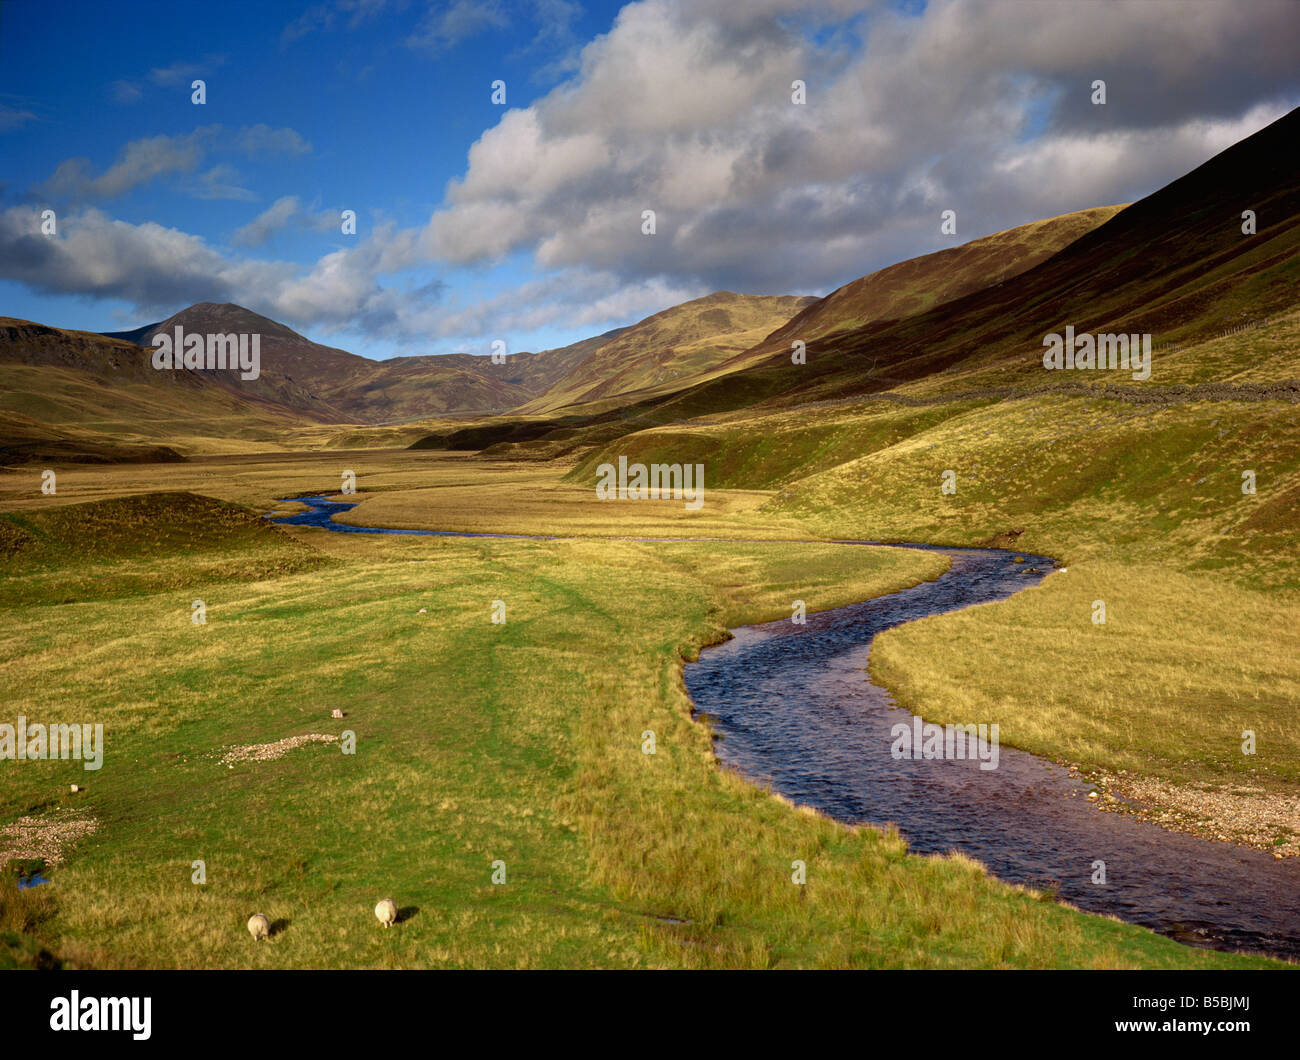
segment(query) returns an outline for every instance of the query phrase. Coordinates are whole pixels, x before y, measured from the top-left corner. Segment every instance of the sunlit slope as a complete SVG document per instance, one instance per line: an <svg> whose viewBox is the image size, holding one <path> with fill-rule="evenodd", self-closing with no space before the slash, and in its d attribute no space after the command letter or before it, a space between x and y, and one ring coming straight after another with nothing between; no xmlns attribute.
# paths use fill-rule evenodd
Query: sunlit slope
<svg viewBox="0 0 1300 1060"><path fill-rule="evenodd" d="M978 385L1010 384L1021 386L1068 383L1131 383L1129 372L1049 373L1042 366L1043 336L1072 324L1077 332L1150 333L1156 353L1149 385L1161 385L1161 357L1172 344L1185 346L1217 337L1232 328L1289 313L1300 305L1300 113L1299 109L1230 148L1187 175L1125 209L1046 260L1013 278L899 320L884 320L810 341L805 365L791 365L788 349L777 351L765 362L689 389L659 402L660 421L746 407L762 400L791 404L916 385L927 391L957 391ZM1242 214L1247 208L1255 212L1256 233L1242 234Z"/></svg>
<svg viewBox="0 0 1300 1060"><path fill-rule="evenodd" d="M107 592L75 566L17 607L6 607L0 666L14 715L42 718L68 703L105 726L102 770L55 758L0 772L0 817L70 810L96 826L54 868L51 885L23 892L30 917L14 916L15 891L1 892L0 966L58 960L67 968L724 967L1265 967L1269 961L1184 947L1127 923L1078 913L1043 894L1002 885L965 857L910 857L897 832L845 826L787 803L716 763L709 729L693 719L680 665L729 625L788 616L793 597L822 608L895 590L943 570L942 558L914 552L821 545L380 538L306 531L292 535L332 556L320 569L265 570L267 533L201 498L157 497L23 514L66 543L66 529L92 522L116 556L144 551L137 582ZM405 911L400 931L379 931L372 914L376 894L391 894ZM251 908L282 924L273 943L251 944L243 925ZM277 756L225 757L311 733L324 737ZM190 874L195 857L208 866L209 890L197 895ZM810 885L790 886L789 862L805 861ZM329 744L345 727L357 737L356 755ZM509 623L488 620L491 600L509 601ZM496 858L508 864L510 887L489 883ZM189 621L195 597L207 601L207 624ZM656 755L640 752L645 729L656 733Z"/></svg>
<svg viewBox="0 0 1300 1060"><path fill-rule="evenodd" d="M789 357L794 340L809 341L847 333L877 321L909 317L984 288L1006 282L1052 255L1116 215L1124 207L1115 205L1083 210L1018 226L947 249L909 259L852 281L812 304L753 348L720 367L729 371L780 354Z"/></svg>
<svg viewBox="0 0 1300 1060"><path fill-rule="evenodd" d="M144 593L175 591L186 594L214 580L252 580L315 569L326 564L325 558L246 507L179 490L0 514L0 555L4 555L5 581L4 608L38 604L70 604ZM192 606L193 595L178 600L178 622Z"/></svg>
<svg viewBox="0 0 1300 1060"><path fill-rule="evenodd" d="M322 394L359 423L403 423L446 414L464 415L501 413L527 403L560 381L621 332L616 330L559 348L538 352L506 353L498 364L489 353L410 356L366 363L351 376L323 387Z"/></svg>
<svg viewBox="0 0 1300 1060"><path fill-rule="evenodd" d="M519 407L519 413L544 413L568 406L663 391L685 378L704 372L754 345L812 300L793 296L757 296L719 292L675 306L642 320L600 347L577 368L540 397Z"/></svg>
<svg viewBox="0 0 1300 1060"><path fill-rule="evenodd" d="M257 398L241 396L217 384L210 373L154 370L148 351L131 343L86 332L64 330L13 318L0 318L0 413L5 424L0 432L0 457L10 465L45 459L104 461L141 459L164 443L178 451L205 447L200 438L208 436L216 448L266 443L307 420L301 413Z"/></svg>
<svg viewBox="0 0 1300 1060"><path fill-rule="evenodd" d="M353 421L361 423L403 422L454 411L487 412L504 411L529 398L528 392L505 380L505 365L497 366L497 377L493 378L477 365L468 362L488 359L450 355L434 357L400 357L368 365L355 376L322 391L331 402L342 406Z"/></svg>
<svg viewBox="0 0 1300 1060"><path fill-rule="evenodd" d="M920 313L1025 271L1114 216L1123 208L1109 205L1022 225L954 248L901 262L859 279L810 304L752 346L692 377L676 379L657 396L653 391L623 393L562 408L550 434L542 424L532 423L522 438L519 431L503 430L493 451L501 454L559 456L604 444L628 432L656 424L684 422L726 408L742 408L778 397L786 388L809 378L808 368L796 369L789 365L792 343L796 338L808 343L852 336L867 323ZM519 410L543 413L552 408L545 398ZM618 354L619 346L611 343L604 355Z"/></svg>
<svg viewBox="0 0 1300 1060"><path fill-rule="evenodd" d="M1231 564L1243 571L1284 562L1300 543L1300 412L1293 400L1137 401L1044 395L1034 398L910 404L879 399L760 415L737 414L710 422L640 431L588 455L568 476L569 482L594 484L596 464L623 454L631 461L704 464L706 482L717 488L780 489L764 510L776 516L793 516L831 535L976 544L1010 533L1021 547L1065 555L1151 556L1193 569ZM954 472L957 495L940 493L944 471ZM1255 472L1256 494L1242 494L1243 471ZM1300 583L1299 570L1269 573L1269 579Z"/></svg>

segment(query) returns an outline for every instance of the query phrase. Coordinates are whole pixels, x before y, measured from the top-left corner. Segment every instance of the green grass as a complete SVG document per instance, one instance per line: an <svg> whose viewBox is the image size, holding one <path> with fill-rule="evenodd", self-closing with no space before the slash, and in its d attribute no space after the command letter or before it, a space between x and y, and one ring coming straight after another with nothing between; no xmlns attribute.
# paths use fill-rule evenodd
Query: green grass
<svg viewBox="0 0 1300 1060"><path fill-rule="evenodd" d="M1000 720L1002 741L1094 771L1120 770L1177 786L1250 789L1268 803L1264 824L1254 802L1230 798L1196 825L1213 834L1277 838L1289 854L1300 848L1300 725L1299 526L1295 514L1300 488L1300 420L1284 401L1152 402L1045 395L1014 400L979 400L913 406L867 400L763 414L756 410L678 427L639 432L587 457L567 475L574 484L593 478L595 464L617 452L642 462L702 460L715 485L778 491L751 517L797 525L817 535L967 545L996 544L1051 556L1070 570L1005 603L907 625L882 635L873 651L873 671L904 705L937 721ZM1162 796L1174 810L1191 806L1194 793L1169 791ZM1258 733L1258 754L1241 754L1242 731ZM1091 610L1098 599L1108 607L1108 624L1094 627ZM1242 494L1243 470L1255 472L1256 494ZM942 493L943 474L956 473L956 493ZM1243 357L1231 338L1223 357Z"/></svg>
<svg viewBox="0 0 1300 1060"><path fill-rule="evenodd" d="M10 963L35 964L42 950L69 966L234 967L1251 967L1267 961L1186 949L1139 928L1085 915L994 881L968 859L910 857L896 835L841 825L791 806L717 767L706 729L691 720L680 665L731 623L788 615L791 598L826 607L893 590L940 572L941 556L843 546L748 543L520 542L306 535L327 545L333 562L317 569L265 576L251 547L249 577L208 585L209 625L188 623L189 592L140 592L64 606L41 602L8 609L0 662L10 714L102 721L106 736L105 768L93 774L70 762L32 762L0 772L0 819L76 806L100 823L36 893L44 908L33 919L0 889L0 923ZM337 744L310 744L274 761L221 765L220 749L348 728L357 733L357 754L343 755ZM270 942L253 943L243 923L256 910L284 925ZM383 931L370 910L384 896L409 913L397 929ZM808 863L806 886L789 882L794 859ZM658 754L641 754L643 730L655 730ZM495 599L507 602L505 626L489 621ZM207 885L191 883L192 861L206 862ZM495 860L506 862L506 886L490 883Z"/></svg>
<svg viewBox="0 0 1300 1060"><path fill-rule="evenodd" d="M182 591L214 582L259 578L318 567L326 562L318 553L279 532L246 508L185 492L125 497L66 507L0 513L0 552L5 558L5 592L0 608L39 602L64 604L169 589Z"/></svg>

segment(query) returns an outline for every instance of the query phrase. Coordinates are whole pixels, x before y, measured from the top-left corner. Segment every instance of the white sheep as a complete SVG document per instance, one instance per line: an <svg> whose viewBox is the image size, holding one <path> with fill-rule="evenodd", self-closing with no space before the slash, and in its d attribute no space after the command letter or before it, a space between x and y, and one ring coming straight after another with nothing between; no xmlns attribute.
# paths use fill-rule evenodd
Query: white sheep
<svg viewBox="0 0 1300 1060"><path fill-rule="evenodd" d="M255 941L268 938L270 933L270 923L267 917L261 913L256 913L247 921L247 928Z"/></svg>
<svg viewBox="0 0 1300 1060"><path fill-rule="evenodd" d="M397 908L392 899L385 898L376 905L374 911L376 916L383 926L387 928L397 921Z"/></svg>

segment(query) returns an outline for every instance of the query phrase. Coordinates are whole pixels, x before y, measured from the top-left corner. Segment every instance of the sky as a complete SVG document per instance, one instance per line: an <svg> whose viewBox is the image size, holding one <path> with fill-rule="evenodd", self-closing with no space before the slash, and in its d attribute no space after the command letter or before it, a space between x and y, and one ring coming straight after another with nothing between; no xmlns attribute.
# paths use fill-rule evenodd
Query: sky
<svg viewBox="0 0 1300 1060"><path fill-rule="evenodd" d="M1295 0L930 0L643 0L625 5L580 0L338 0L209 4L0 0L0 314L98 332L154 323L197 301L237 302L325 343L370 357L490 351L499 339L510 353L559 347L714 291L821 295L877 268L1047 216L1144 197L1300 104L1300 4ZM956 212L956 233L940 230L944 210Z"/></svg>

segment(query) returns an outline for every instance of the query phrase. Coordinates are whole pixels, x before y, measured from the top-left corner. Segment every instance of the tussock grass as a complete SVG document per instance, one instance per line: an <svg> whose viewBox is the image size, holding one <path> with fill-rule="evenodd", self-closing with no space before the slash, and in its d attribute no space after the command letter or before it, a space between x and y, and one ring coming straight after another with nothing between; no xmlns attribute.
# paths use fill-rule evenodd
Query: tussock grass
<svg viewBox="0 0 1300 1060"><path fill-rule="evenodd" d="M68 604L147 591L194 589L209 583L253 579L318 567L326 563L322 556L246 508L183 492L123 497L82 504L13 511L0 514L0 554L4 555L5 591L0 606L7 607L40 602Z"/></svg>
<svg viewBox="0 0 1300 1060"><path fill-rule="evenodd" d="M9 609L0 660L10 713L103 721L107 740L103 770L90 774L74 762L31 762L0 772L0 820L40 806L74 804L93 812L101 826L37 893L56 910L17 934L18 964L42 949L68 965L188 967L658 967L1253 966L1262 960L1189 950L1138 928L1081 914L992 880L965 858L912 858L896 834L846 827L788 804L717 768L706 727L691 720L680 664L731 623L787 615L791 598L828 608L937 575L944 560L929 554L831 545L521 541L361 537L304 532L334 557L329 567L226 581L210 590L208 626L188 623L188 593L144 592L65 607L36 604ZM313 743L275 761L219 764L213 750L347 728L357 733L357 755ZM386 894L403 910L398 930L382 931L371 909ZM252 944L243 923L256 910L277 926L270 942ZM789 881L794 859L807 862L808 884ZM507 601L507 624L490 623L494 599ZM640 753L645 729L656 731L657 755ZM190 882L195 859L206 862L207 885ZM507 885L490 883L495 860L506 862Z"/></svg>

